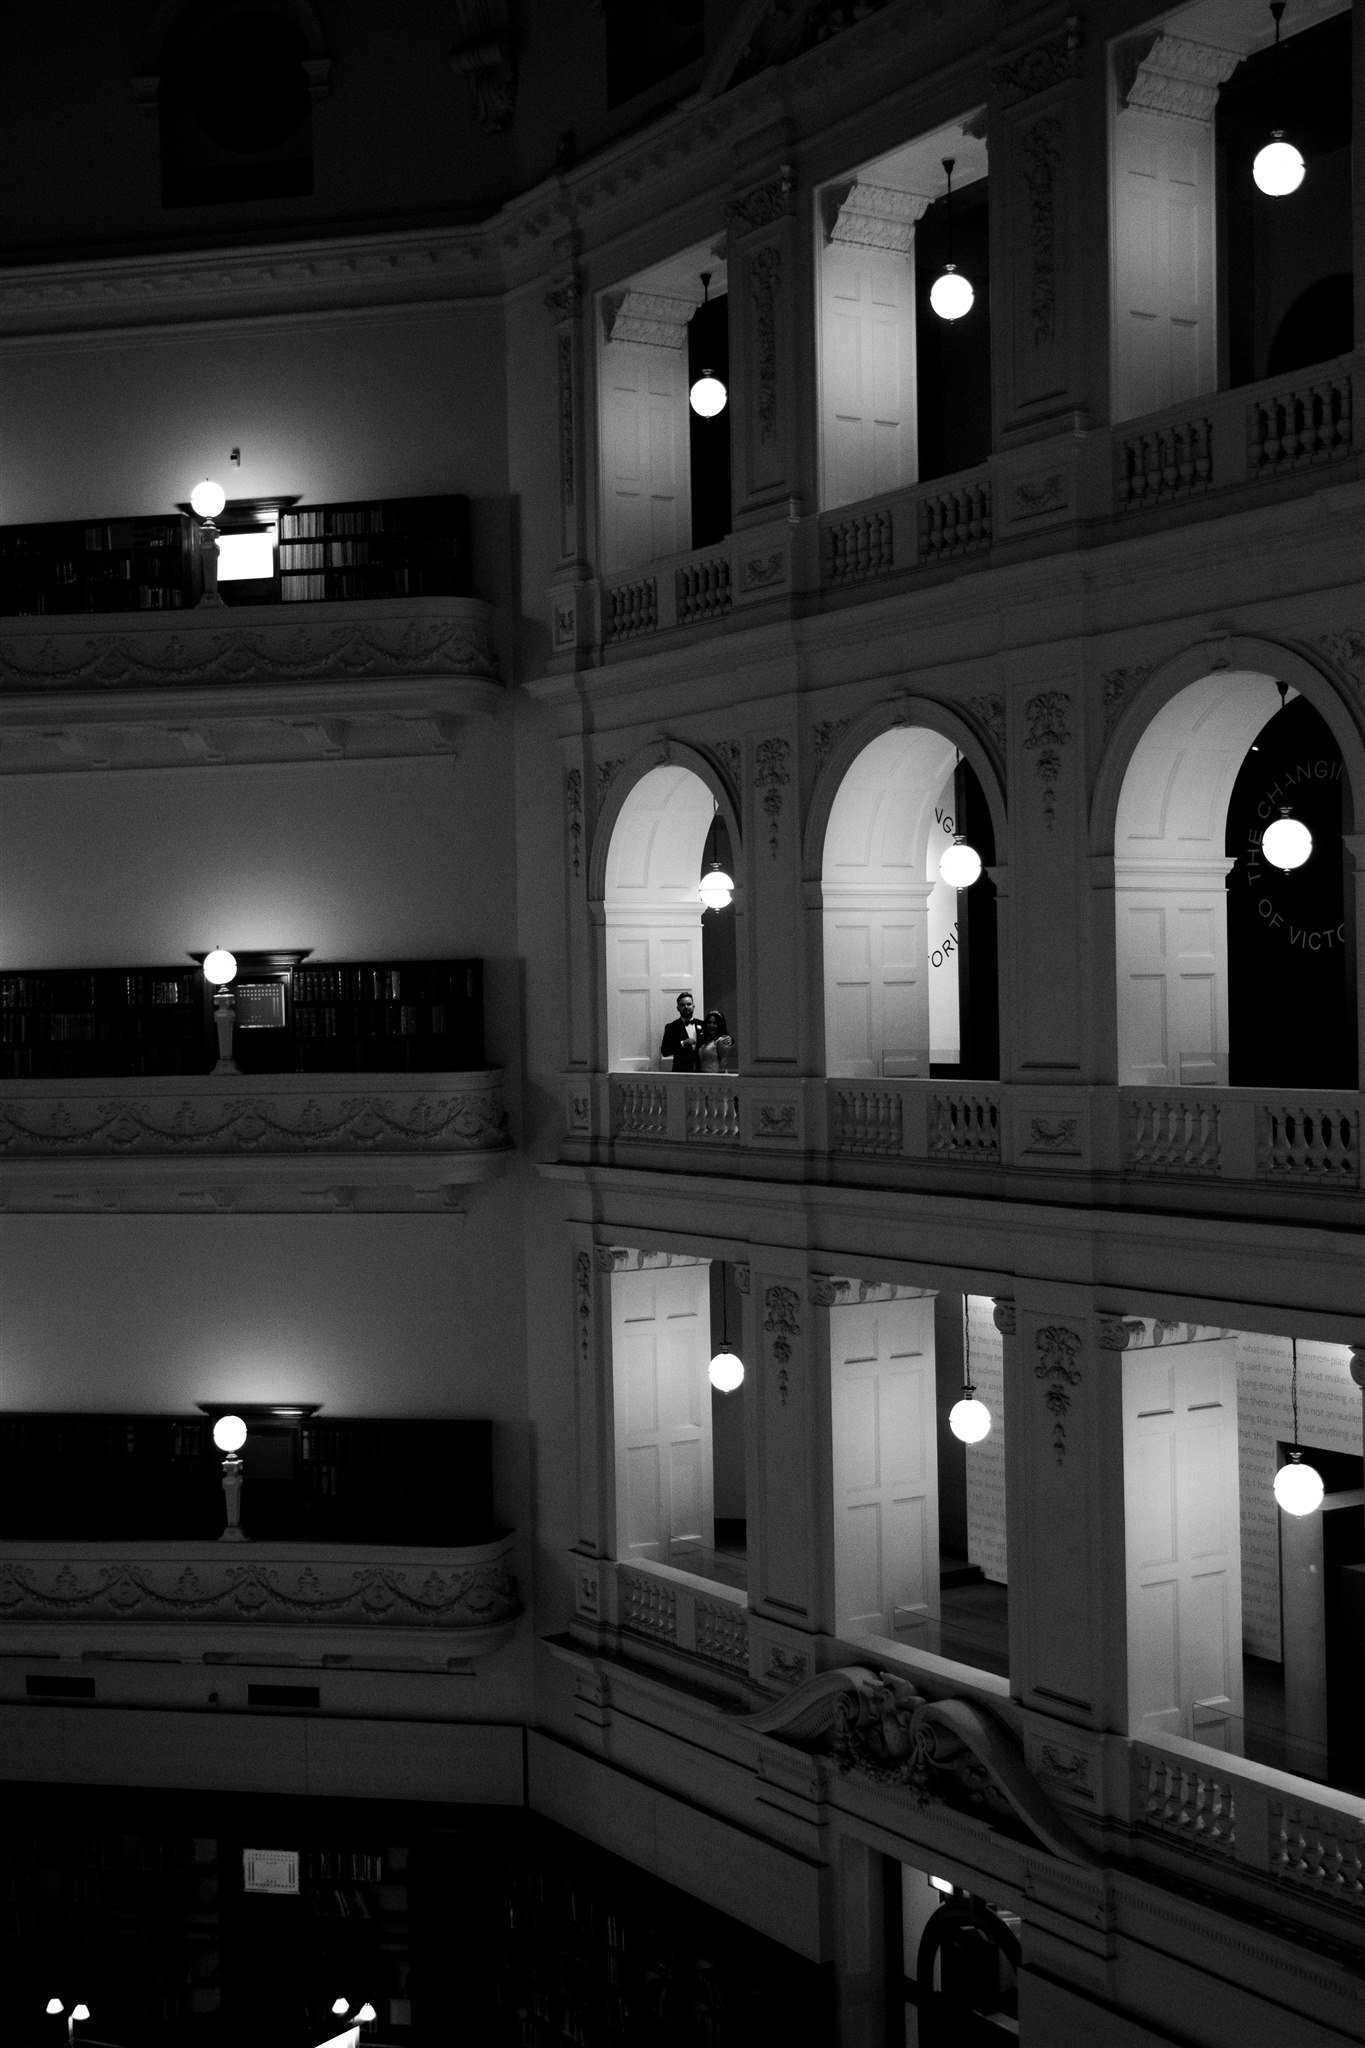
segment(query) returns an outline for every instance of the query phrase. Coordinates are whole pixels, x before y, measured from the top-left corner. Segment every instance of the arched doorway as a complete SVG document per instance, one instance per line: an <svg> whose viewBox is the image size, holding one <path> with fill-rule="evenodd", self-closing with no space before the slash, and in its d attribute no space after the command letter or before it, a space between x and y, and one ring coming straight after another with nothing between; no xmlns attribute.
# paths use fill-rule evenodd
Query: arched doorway
<svg viewBox="0 0 1365 2048"><path fill-rule="evenodd" d="M707 782L683 764L668 763L649 770L629 789L613 826L606 859L604 893L608 1065L615 1072L656 1069L665 1025L677 1018L677 996L690 990L698 1020L711 1008L723 1012L731 1037L737 1033L737 977L734 905L704 911L697 889L702 873L715 861L734 877L734 860L726 821Z"/></svg>
<svg viewBox="0 0 1365 2048"><path fill-rule="evenodd" d="M1354 1087L1356 1066L1353 876L1346 869L1343 836L1350 826L1351 802L1338 745L1320 713L1268 674L1229 668L1197 679L1169 699L1148 725L1129 760L1117 806L1115 854L1118 1079L1121 1085L1202 1087L1291 1083L1299 1087ZM1289 876L1268 868L1260 849L1261 834L1285 803L1314 831L1313 858ZM1323 1003L1333 1007L1332 1028L1323 1030Z"/></svg>
<svg viewBox="0 0 1365 2048"><path fill-rule="evenodd" d="M1022 1959L1019 1940L1008 1922L983 1901L964 1893L954 1893L929 1919L920 1942L916 1962L919 2048L983 2048L1018 2035L1017 1981Z"/></svg>
<svg viewBox="0 0 1365 2048"><path fill-rule="evenodd" d="M955 890L938 874L941 856L959 831L969 839L988 868L996 857L990 812L975 772L943 734L923 726L896 727L872 739L853 760L834 797L824 838L822 868L826 1073L835 1077L927 1076L934 1072L986 1078L999 1073L995 886L986 872L969 889Z"/></svg>

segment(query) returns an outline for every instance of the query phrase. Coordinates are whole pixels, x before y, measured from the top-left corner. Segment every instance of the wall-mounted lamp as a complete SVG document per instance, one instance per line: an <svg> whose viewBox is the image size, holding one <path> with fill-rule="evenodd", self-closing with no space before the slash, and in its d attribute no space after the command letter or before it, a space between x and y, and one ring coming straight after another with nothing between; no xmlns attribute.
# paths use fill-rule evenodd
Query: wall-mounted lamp
<svg viewBox="0 0 1365 2048"><path fill-rule="evenodd" d="M218 519L226 503L226 494L221 485L211 479L202 479L190 492L190 504L193 512L200 522L199 544L203 568L204 586L199 606L220 606L223 602L217 588L218 560Z"/></svg>
<svg viewBox="0 0 1365 2048"><path fill-rule="evenodd" d="M1297 190L1305 177L1305 164L1301 153L1293 144L1284 140L1284 130L1277 128L1272 131L1272 139L1260 149L1253 162L1252 173L1255 184L1263 194L1274 197L1286 196ZM1275 24L1274 48L1278 51L1280 44L1281 21L1286 0L1271 0L1270 10Z"/></svg>
<svg viewBox="0 0 1365 2048"><path fill-rule="evenodd" d="M708 368L704 368L700 377L693 382L689 394L689 402L692 409L700 418L709 419L717 416L726 406L728 399L727 386ZM709 292L710 272L701 272L700 275L704 290L703 308L709 305Z"/></svg>
<svg viewBox="0 0 1365 2048"><path fill-rule="evenodd" d="M930 288L930 305L935 314L946 322L953 322L965 316L973 307L975 294L970 281L958 271L952 257L953 250L951 216L951 181L956 158L942 159L947 181L945 222L948 257L943 270Z"/></svg>
<svg viewBox="0 0 1365 2048"><path fill-rule="evenodd" d="M970 1373L970 1332L969 1299L964 1293L963 1300L964 1369L963 1393L949 1412L949 1427L956 1438L968 1445L981 1442L992 1428L992 1417L988 1406L977 1397Z"/></svg>
<svg viewBox="0 0 1365 2048"><path fill-rule="evenodd" d="M225 1498L226 1524L219 1541L248 1541L240 1525L240 1511L243 1471L243 1461L240 1454L248 1435L247 1423L240 1415L228 1413L219 1416L213 1426L213 1440L217 1449L224 1453L222 1486Z"/></svg>
<svg viewBox="0 0 1365 2048"><path fill-rule="evenodd" d="M204 957L202 965L205 978L214 988L213 1007L218 1043L218 1057L214 1072L239 1073L232 1054L236 1010L234 993L230 985L237 975L237 960L229 950L217 946Z"/></svg>

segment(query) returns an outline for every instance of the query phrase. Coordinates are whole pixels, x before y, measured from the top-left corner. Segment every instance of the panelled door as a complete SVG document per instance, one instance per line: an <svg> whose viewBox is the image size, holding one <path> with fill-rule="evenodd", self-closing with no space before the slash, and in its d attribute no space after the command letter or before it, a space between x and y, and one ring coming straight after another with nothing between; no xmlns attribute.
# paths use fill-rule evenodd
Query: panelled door
<svg viewBox="0 0 1365 2048"><path fill-rule="evenodd" d="M895 489L917 480L915 277L913 256L833 242L824 248L821 259L822 321L821 334L822 504L829 508Z"/></svg>
<svg viewBox="0 0 1365 2048"><path fill-rule="evenodd" d="M711 1399L708 1367L711 1354L709 1264L613 1273L611 1287L618 1535L617 1550L620 1558L686 1565L689 1555L714 1547Z"/></svg>
<svg viewBox="0 0 1365 2048"><path fill-rule="evenodd" d="M824 930L831 995L832 1042L826 1050L829 1075L861 1078L928 1073L929 1017L926 884L891 909L826 908Z"/></svg>
<svg viewBox="0 0 1365 2048"><path fill-rule="evenodd" d="M1232 1339L1123 1354L1126 1561L1128 1618L1129 1732L1134 1735L1171 1734L1241 1754L1243 1704L1236 1365Z"/></svg>
<svg viewBox="0 0 1365 2048"><path fill-rule="evenodd" d="M1214 142L1212 124L1124 108L1115 121L1115 420L1137 417L1217 388L1214 252Z"/></svg>
<svg viewBox="0 0 1365 2048"><path fill-rule="evenodd" d="M686 350L616 341L603 349L601 384L603 407L603 482L602 505L604 566L610 570L630 569L691 547L691 521Z"/></svg>
<svg viewBox="0 0 1365 2048"><path fill-rule="evenodd" d="M609 1063L613 1070L657 1069L664 1026L677 1018L677 994L691 990L698 1018L703 1015L702 936L697 905L680 910L672 904L639 910L633 905L623 913L609 908L606 932L609 1020Z"/></svg>
<svg viewBox="0 0 1365 2048"><path fill-rule="evenodd" d="M939 1560L933 1302L930 1298L832 1307L829 1313L832 1391L836 1624L840 1631L891 1636L920 1628L939 1616Z"/></svg>
<svg viewBox="0 0 1365 2048"><path fill-rule="evenodd" d="M1116 920L1120 979L1119 1028L1120 1083L1128 1086L1213 1087L1227 1083L1226 966L1227 951L1224 882L1228 861L1187 864L1165 881L1148 871L1139 880L1133 871L1141 864L1116 861Z"/></svg>

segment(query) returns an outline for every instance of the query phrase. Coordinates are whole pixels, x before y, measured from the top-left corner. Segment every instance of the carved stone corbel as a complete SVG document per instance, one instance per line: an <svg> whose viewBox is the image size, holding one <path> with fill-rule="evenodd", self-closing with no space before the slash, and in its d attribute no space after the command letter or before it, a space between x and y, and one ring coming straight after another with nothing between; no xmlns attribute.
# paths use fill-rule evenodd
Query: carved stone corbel
<svg viewBox="0 0 1365 2048"><path fill-rule="evenodd" d="M511 124L515 109L517 85L517 51L511 16L506 0L455 0L454 11L461 33L449 56L452 72L467 79L473 111L480 126L492 134L506 130Z"/></svg>

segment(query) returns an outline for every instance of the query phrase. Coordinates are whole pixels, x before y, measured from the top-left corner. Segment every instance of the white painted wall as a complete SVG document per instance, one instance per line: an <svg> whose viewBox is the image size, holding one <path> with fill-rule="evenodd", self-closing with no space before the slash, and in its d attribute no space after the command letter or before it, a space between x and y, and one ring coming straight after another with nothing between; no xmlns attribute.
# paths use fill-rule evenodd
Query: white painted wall
<svg viewBox="0 0 1365 2048"><path fill-rule="evenodd" d="M929 879L930 847L936 864L942 833L933 816L954 761L954 747L940 735L921 728L897 728L874 739L850 766L831 807L822 863L826 1066L831 1076L928 1075L931 1041L930 901L936 884Z"/></svg>
<svg viewBox="0 0 1365 2048"><path fill-rule="evenodd" d="M1121 791L1115 834L1116 941L1119 1079L1120 1085L1226 1086L1228 1075L1226 876L1232 864L1224 852L1228 804L1238 772L1257 733L1280 708L1278 689L1266 676L1228 670L1205 677L1178 693L1154 716L1133 753Z"/></svg>
<svg viewBox="0 0 1365 2048"><path fill-rule="evenodd" d="M706 840L715 811L711 791L688 769L668 765L649 771L630 791L615 824L608 853L604 897L608 1022L608 1065L615 1072L656 1068L664 1026L677 1017L676 996L690 988L698 1018L703 1015L701 904L697 892Z"/></svg>

